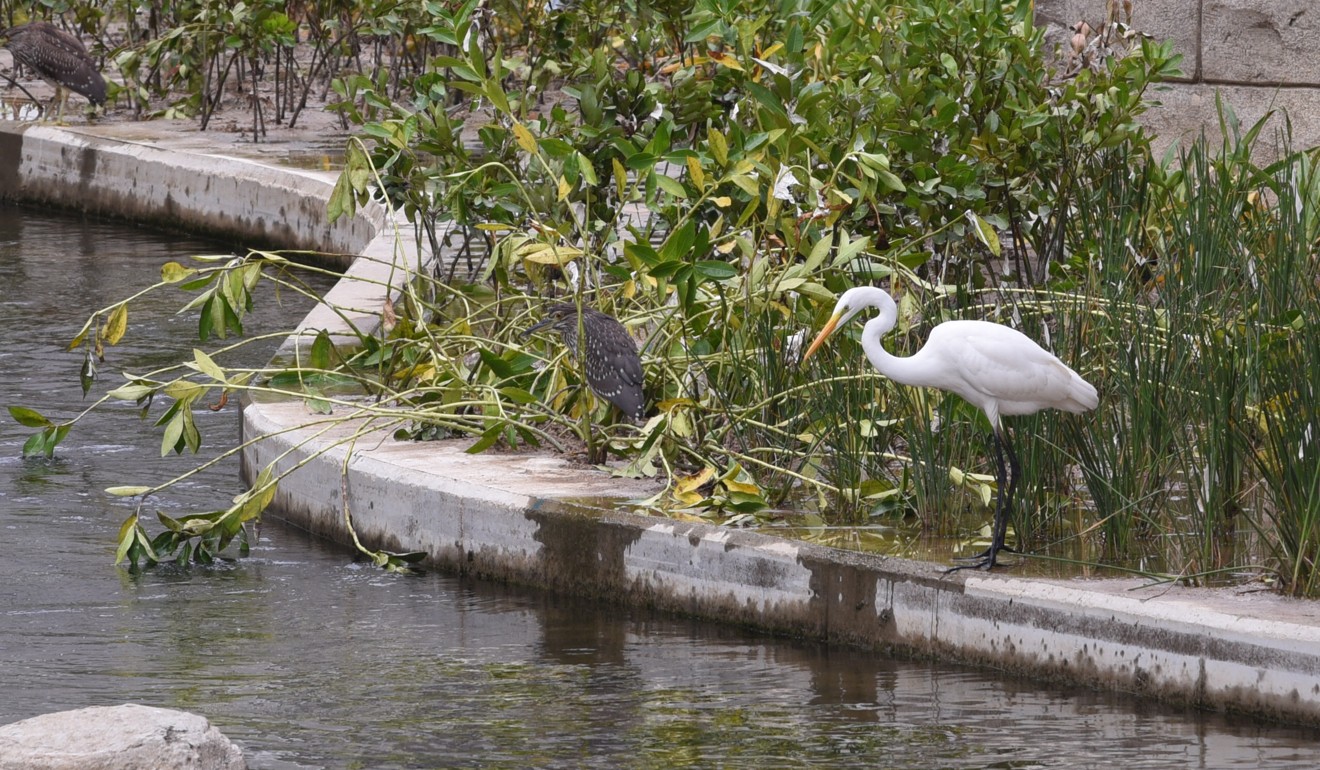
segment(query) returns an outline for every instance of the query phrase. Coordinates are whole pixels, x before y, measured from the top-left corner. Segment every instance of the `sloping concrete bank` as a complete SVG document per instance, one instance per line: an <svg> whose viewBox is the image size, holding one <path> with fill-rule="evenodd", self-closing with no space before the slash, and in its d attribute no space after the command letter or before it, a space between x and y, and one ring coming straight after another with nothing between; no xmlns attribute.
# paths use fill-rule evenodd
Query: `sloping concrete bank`
<svg viewBox="0 0 1320 770"><path fill-rule="evenodd" d="M275 506L282 517L344 543L349 537L343 522L346 506L364 543L389 550L422 550L439 567L616 601L643 604L777 632L977 663L1042 677L1146 694L1166 700L1320 724L1320 606L1266 595L1145 587L1127 581L1029 581L1006 574L942 574L941 566L841 551L750 532L629 514L617 503L655 491L646 483L615 479L542 455L465 455L466 442L405 443L392 441L384 427L353 438L353 425L322 430L300 402L246 403L242 418L245 437L266 437L244 451L244 476L249 479L270 462L283 469L306 463L281 484ZM331 228L311 201L324 200L332 184L328 177L188 152L172 152L43 127L26 132L0 131L4 197L55 202L103 212L120 205L134 217L154 199L181 225L192 211L210 223L223 215L237 239L258 242L298 228L294 242L369 254L335 290L366 324L384 301L384 284L354 278L388 278L396 243L385 216L377 210L342 228ZM322 309L303 321L303 327L337 329L340 319ZM260 216L245 213L234 195L261 195ZM119 190L94 208L86 204L87 190ZM276 223L280 210L297 219Z"/></svg>

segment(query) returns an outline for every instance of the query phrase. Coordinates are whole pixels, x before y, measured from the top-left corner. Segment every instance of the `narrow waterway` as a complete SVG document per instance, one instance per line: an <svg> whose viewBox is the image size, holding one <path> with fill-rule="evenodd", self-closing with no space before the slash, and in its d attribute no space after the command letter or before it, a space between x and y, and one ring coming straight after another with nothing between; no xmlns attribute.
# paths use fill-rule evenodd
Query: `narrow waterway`
<svg viewBox="0 0 1320 770"><path fill-rule="evenodd" d="M19 457L29 431L5 417L0 427L0 693L0 724L62 709L131 702L201 712L242 745L252 768L713 768L757 770L768 768L1296 768L1313 766L1319 732L1171 708L1122 696L1052 688L971 669L891 660L882 656L744 634L738 630L439 575L396 577L355 562L351 554L268 520L250 558L209 568L161 568L134 575L113 565L114 535L132 505L102 492L108 485L157 483L191 468L192 458L159 457L159 436L131 405L119 405L78 424L52 460ZM64 420L85 407L77 379L80 354L64 350L89 313L153 282L162 262L217 250L214 244L0 207L0 385L5 405L22 405ZM194 346L195 317L173 315L186 296L173 289L130 313L128 339L108 352L96 394L121 381L118 372L156 367ZM234 462L192 479L159 502L170 511L219 509L240 489ZM237 439L237 414L233 406L197 414L209 454ZM259 333L301 316L305 307L266 295L247 329ZM274 345L248 354L258 363Z"/></svg>

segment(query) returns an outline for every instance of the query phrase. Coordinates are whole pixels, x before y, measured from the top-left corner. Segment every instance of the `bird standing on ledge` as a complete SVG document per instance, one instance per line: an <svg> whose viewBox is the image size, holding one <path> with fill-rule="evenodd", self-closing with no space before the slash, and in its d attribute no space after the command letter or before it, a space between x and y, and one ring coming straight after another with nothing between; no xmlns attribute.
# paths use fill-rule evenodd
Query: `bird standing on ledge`
<svg viewBox="0 0 1320 770"><path fill-rule="evenodd" d="M1095 408L1099 402L1096 389L1065 364L1017 330L999 324L975 320L951 320L935 326L923 347L910 357L894 357L883 348L882 339L897 323L897 305L886 291L872 287L856 287L845 292L838 301L832 317L812 343L802 360L809 358L837 328L865 308L879 308L880 314L866 323L860 340L867 358L881 374L904 385L936 388L957 394L984 412L991 423L997 470L998 495L990 547L965 567L993 568L1000 550L1014 551L1004 545L1010 510L1020 468L1001 416L1029 415L1050 407L1078 414ZM1006 454L1012 474L1004 467Z"/></svg>
<svg viewBox="0 0 1320 770"><path fill-rule="evenodd" d="M38 21L12 27L0 32L0 40L12 53L15 60L31 70L56 89L52 104L58 102L57 121L62 120L68 89L85 96L94 107L103 105L106 100L106 83L80 39L47 22Z"/></svg>
<svg viewBox="0 0 1320 770"><path fill-rule="evenodd" d="M586 380L593 391L630 418L639 420L643 415L645 404L643 371L636 343L621 323L607 314L584 306L581 313L581 323L586 342L583 352ZM545 309L545 319L526 330L527 336L547 326L559 333L564 342L575 354L578 350L578 313L574 304L553 304Z"/></svg>

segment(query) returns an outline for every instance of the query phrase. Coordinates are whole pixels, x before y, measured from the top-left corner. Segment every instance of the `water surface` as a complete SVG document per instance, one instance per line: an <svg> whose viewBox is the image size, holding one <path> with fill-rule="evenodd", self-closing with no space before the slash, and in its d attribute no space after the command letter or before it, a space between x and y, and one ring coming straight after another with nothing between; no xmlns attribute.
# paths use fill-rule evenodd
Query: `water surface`
<svg viewBox="0 0 1320 770"><path fill-rule="evenodd" d="M107 485L157 483L191 468L191 458L159 458L159 436L131 405L116 405L77 426L52 460L19 458L28 430L6 419L0 426L0 692L0 724L60 709L131 702L201 712L242 745L252 768L729 768L1292 768L1314 766L1317 731L1172 708L1118 695L1047 687L978 670L894 660L881 655L745 634L741 630L433 574L394 577L355 562L351 553L268 520L250 558L209 568L162 568L135 575L113 565L114 536L132 503L104 494ZM64 420L85 406L76 377L81 355L64 349L90 312L153 282L162 262L220 250L213 244L0 207L0 386L7 404L21 404ZM194 346L195 317L173 315L186 296L173 289L130 313L129 338L108 352L97 394L120 382L118 371L158 366ZM240 490L235 462L194 478L159 501L170 512L219 509ZM237 439L237 414L233 406L197 413L208 453ZM269 331L304 308L264 297L248 331ZM272 351L267 346L249 354L256 364Z"/></svg>

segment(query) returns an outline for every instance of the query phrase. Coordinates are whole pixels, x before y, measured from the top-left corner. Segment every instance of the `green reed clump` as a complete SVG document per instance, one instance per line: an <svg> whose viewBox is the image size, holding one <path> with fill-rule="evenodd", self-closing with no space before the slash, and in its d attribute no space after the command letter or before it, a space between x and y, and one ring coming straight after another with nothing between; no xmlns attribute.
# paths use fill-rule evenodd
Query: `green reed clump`
<svg viewBox="0 0 1320 770"><path fill-rule="evenodd" d="M1279 162L1263 167L1253 163L1251 151L1266 122L1241 132L1225 109L1221 147L1201 140L1183 153L1176 168L1151 167L1145 185L1128 185L1116 174L1077 218L1084 229L1070 232L1070 247L1095 256L1095 301L1086 343L1106 360L1094 379L1103 396L1093 429L1075 444L1109 559L1129 558L1192 578L1229 572L1270 573L1288 590L1301 594L1313 590L1317 543L1314 459L1306 450L1315 408L1307 397L1320 366L1312 336L1320 309L1314 277L1317 210L1310 155L1285 150Z"/></svg>

